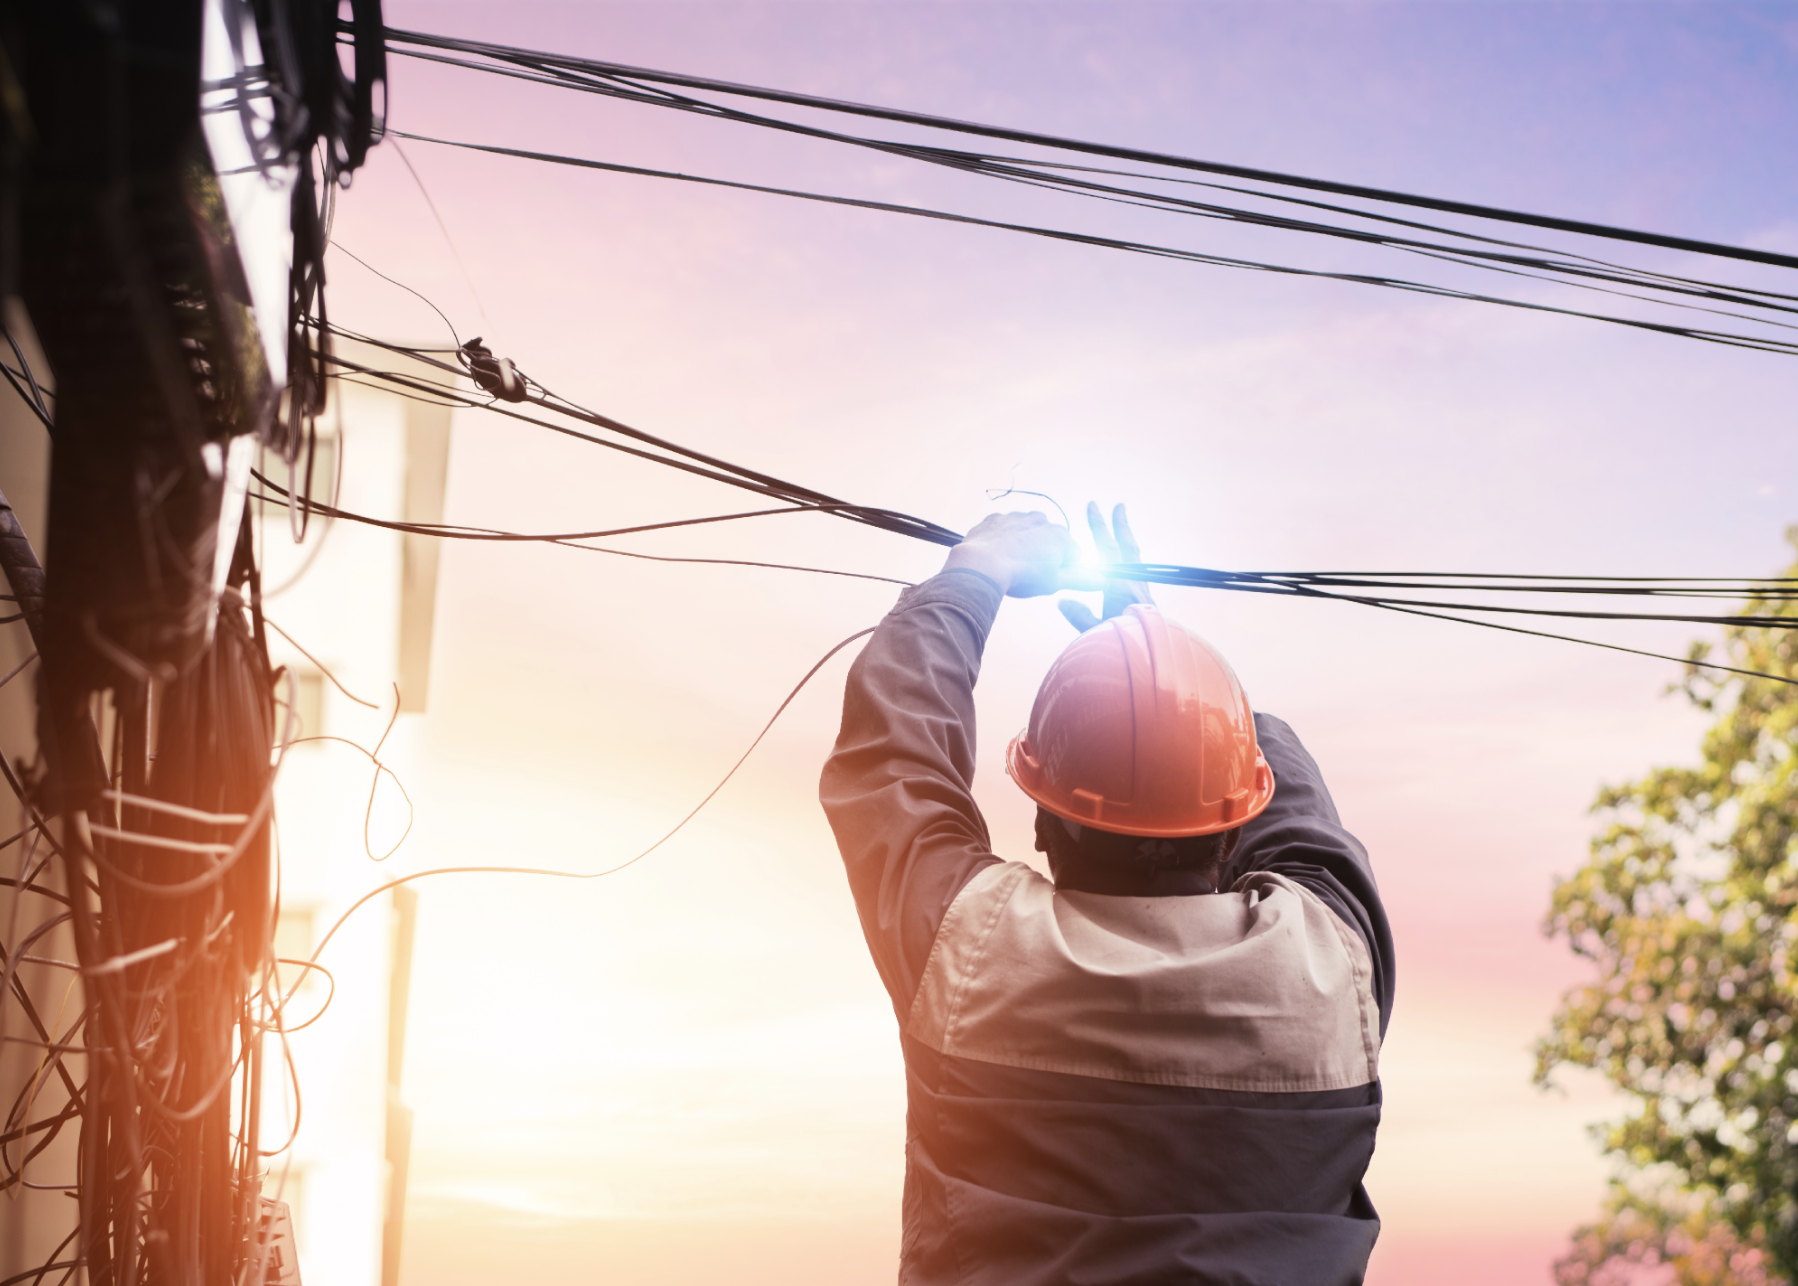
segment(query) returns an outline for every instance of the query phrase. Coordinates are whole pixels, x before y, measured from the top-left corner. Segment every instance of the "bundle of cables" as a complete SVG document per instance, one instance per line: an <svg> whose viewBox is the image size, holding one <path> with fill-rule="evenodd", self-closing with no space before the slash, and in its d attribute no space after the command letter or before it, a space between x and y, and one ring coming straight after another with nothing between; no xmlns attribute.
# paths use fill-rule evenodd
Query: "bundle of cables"
<svg viewBox="0 0 1798 1286"><path fill-rule="evenodd" d="M1231 571L1176 564L1126 563L1095 568L1101 575L1149 583L1347 603L1590 646L1788 683L1787 677L1711 661L1696 652L1684 657L1538 629L1503 619L1682 623L1728 627L1791 628L1798 620L1781 615L1781 605L1798 597L1798 581L1781 578L1715 578L1505 574L1461 572ZM776 502L774 506L704 517L561 533L520 533L491 528L397 521L318 504L313 507L329 517L452 540L535 542L597 548L584 542L645 532L793 514L823 514L943 546L958 544L959 534L933 521L892 510L855 503L686 447L571 402L526 376L508 359L496 359L478 338L451 352L394 345L338 328L337 333L424 365L433 376L390 370L339 356L332 359L341 380L386 388L410 399L486 411L657 465L696 475ZM864 572L760 563L745 559L677 558L606 548L603 552L662 561L773 566L863 579L892 580ZM290 502L288 490L260 475L266 501ZM1651 601L1654 610L1622 610L1618 600ZM1699 610L1698 604L1730 603L1728 610Z"/></svg>
<svg viewBox="0 0 1798 1286"><path fill-rule="evenodd" d="M1798 296L1792 289L1714 280L1516 240L1512 229L1527 228L1576 236L1591 242L1721 260L1751 270L1798 268L1791 255L1094 142L613 62L389 28L386 47L392 55L845 146L1030 189L1220 224L1285 232L1342 246L1365 247L1467 272L1468 284L1338 268L1300 266L1074 229L545 152L497 143L437 138L389 128L398 137L520 159L834 204L1219 267L1329 280L1600 321L1687 339L1789 355L1798 353ZM1649 305L1626 314L1494 289L1526 283L1548 284L1617 304ZM875 137L830 123L846 117L902 127L906 137ZM1023 146L1025 155L946 146L944 135ZM740 105L746 102L797 109L799 115L776 116ZM1422 214L1455 216L1471 226L1422 220ZM1704 317L1719 317L1735 325L1719 330Z"/></svg>

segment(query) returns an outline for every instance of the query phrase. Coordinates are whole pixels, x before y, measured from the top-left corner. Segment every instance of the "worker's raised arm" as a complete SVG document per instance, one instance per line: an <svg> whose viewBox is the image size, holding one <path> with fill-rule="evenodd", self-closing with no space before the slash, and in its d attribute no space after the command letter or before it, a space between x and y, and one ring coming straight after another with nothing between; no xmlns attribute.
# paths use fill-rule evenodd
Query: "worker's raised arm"
<svg viewBox="0 0 1798 1286"><path fill-rule="evenodd" d="M1255 715L1256 738L1275 778L1275 794L1266 809L1242 828L1242 837L1223 875L1224 888L1251 870L1273 871L1307 887L1356 930L1365 942L1372 961L1383 1034L1392 1009L1395 975L1393 940L1367 851L1343 826L1318 766L1291 728L1282 719L1261 712Z"/></svg>
<svg viewBox="0 0 1798 1286"><path fill-rule="evenodd" d="M952 551L942 573L904 593L851 668L846 687L841 733L821 778L820 797L841 849L858 912L878 971L901 1014L909 1008L942 917L961 888L980 868L995 861L985 824L972 796L976 738L973 692L986 639L1003 597L1053 592L1072 547L1065 532L1037 514L989 516Z"/></svg>

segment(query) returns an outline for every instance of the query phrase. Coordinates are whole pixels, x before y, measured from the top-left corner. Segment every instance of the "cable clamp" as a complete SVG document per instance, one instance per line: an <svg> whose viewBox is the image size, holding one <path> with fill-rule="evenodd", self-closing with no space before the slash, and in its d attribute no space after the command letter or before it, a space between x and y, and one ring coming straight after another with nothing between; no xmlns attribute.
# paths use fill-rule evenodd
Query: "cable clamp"
<svg viewBox="0 0 1798 1286"><path fill-rule="evenodd" d="M475 384L490 394L508 402L524 402L528 396L527 379L508 358L496 358L478 336L464 343L457 352Z"/></svg>

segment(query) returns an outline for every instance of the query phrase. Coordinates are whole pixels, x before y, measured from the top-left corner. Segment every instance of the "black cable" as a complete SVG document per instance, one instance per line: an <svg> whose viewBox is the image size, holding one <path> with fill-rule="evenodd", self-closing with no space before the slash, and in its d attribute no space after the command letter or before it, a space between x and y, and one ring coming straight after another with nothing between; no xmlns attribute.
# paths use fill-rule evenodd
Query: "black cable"
<svg viewBox="0 0 1798 1286"><path fill-rule="evenodd" d="M1397 588L1406 590L1623 595L1650 597L1745 598L1766 602L1798 598L1798 578L1732 578L1563 577L1510 573L1231 572L1175 565L1137 563L1103 569L1108 575L1171 585L1331 599L1413 615L1575 643L1776 682L1798 683L1782 676L1444 613L1459 611L1536 615L1551 618L1680 622L1742 628L1792 628L1798 620L1764 616L1629 613L1446 602L1336 592L1347 588ZM519 383L507 400L524 400L675 453L687 460L656 455L505 409L497 404L498 393L484 401L468 397L457 388L344 361L340 363L396 387L401 395L446 405L483 408L600 445L773 496L818 498L820 494L759 472L747 470L624 425L556 396L506 363ZM336 511L340 517L430 535L544 541L592 551L659 561L773 567L881 580L892 578L743 560L675 558L576 544L563 537L531 537L488 529L393 523ZM891 511L870 511L825 498L804 507L856 519L873 512L885 519L877 525L942 544L959 544L960 536L934 523ZM415 349L329 328L458 377L465 371ZM718 465L728 474L693 466L691 459ZM492 365L491 352L481 347L482 360ZM258 474L263 485L280 489ZM468 362L468 347L457 354Z"/></svg>
<svg viewBox="0 0 1798 1286"><path fill-rule="evenodd" d="M8 380L49 431L54 432L53 416L46 400L47 393L38 382L24 351L8 325L0 321L0 327L18 365L17 371L0 363L0 368L4 369ZM29 392L19 384L21 379L29 386Z"/></svg>
<svg viewBox="0 0 1798 1286"><path fill-rule="evenodd" d="M1322 587L1330 582L1298 573L1278 574L1279 579L1241 576L1198 568L1135 564L1106 568L1106 573L1122 579L1177 586L1224 589L1294 596L1323 597L1380 606L1439 608L1444 610L1494 612L1572 619L1652 621L1744 627L1798 628L1798 618L1739 615L1662 614L1614 612L1449 602L1339 593ZM1490 592L1533 593L1542 591L1533 588L1492 587ZM1608 592L1650 596L1653 591L1616 589ZM1773 596L1776 601L1786 601L1792 596L1783 593ZM1593 591L1570 589L1564 592L1584 593Z"/></svg>
<svg viewBox="0 0 1798 1286"><path fill-rule="evenodd" d="M389 129L386 141L401 161L430 212L483 320L487 321L484 306L474 282L465 265L447 226L422 178L397 140L393 139ZM458 348L462 343L457 336Z"/></svg>
<svg viewBox="0 0 1798 1286"><path fill-rule="evenodd" d="M574 544L566 547L592 552L640 560L676 564L731 566L793 571L878 582L910 588L916 583L893 577L803 565L783 564L758 560L669 556L593 546Z"/></svg>
<svg viewBox="0 0 1798 1286"><path fill-rule="evenodd" d="M1712 289L1718 284L1702 279L1635 268L1590 256L1413 220L1373 210L1367 210L1275 192L1205 181L1023 157L994 157L1005 163L1039 169L1102 174L1219 191L1266 201L1322 211L1493 246L1555 256L1591 266L1610 270L1649 282L1661 282ZM1798 302L1798 295L1737 284L1722 288L1765 299Z"/></svg>
<svg viewBox="0 0 1798 1286"><path fill-rule="evenodd" d="M1531 611L1527 609L1461 604L1421 604L1404 601L1331 593L1303 583L1293 588L1299 596L1351 602L1406 614L1590 646L1689 666L1798 686L1798 678L1726 665L1692 656L1680 657L1588 639L1420 609L1433 606L1451 611ZM1798 627L1798 619L1760 616L1731 618L1643 617L1633 619L1658 619L1736 625L1743 627ZM1254 590L1259 587L1247 584L1218 583L1211 580L1174 580L1170 578L1156 583L1185 584L1190 586ZM1142 565L1125 565L1117 571L1134 579L1140 572L1164 571L1198 571L1202 569L1155 569ZM1531 613L1581 619L1613 614L1535 611ZM1270 586L1261 592L1279 592Z"/></svg>
<svg viewBox="0 0 1798 1286"><path fill-rule="evenodd" d="M474 873L522 874L581 880L599 879L620 872L636 864L667 843L722 791L811 679L836 655L856 640L873 633L877 625L856 632L832 646L804 675L777 708L749 746L713 788L674 826L651 845L626 861L598 872L575 872L553 869L498 866L478 866L438 868L413 873L383 884L364 895L343 912L321 939L307 963L316 963L335 934L355 911L382 893L417 880L444 874ZM292 995L291 991L282 1001L283 1008Z"/></svg>
<svg viewBox="0 0 1798 1286"><path fill-rule="evenodd" d="M380 528L442 538L554 544L576 550L650 561L687 564L738 566L795 571L888 583L909 587L913 582L875 574L753 560L656 555L578 543L579 536L519 534L487 529L468 529L425 524L397 523L331 507L313 506L326 516ZM618 529L605 534L621 534L697 525L740 518L784 513L829 512L812 506L722 516L718 518L676 521ZM273 498L250 492L248 498L273 505L280 503ZM269 486L275 486L258 474L258 480Z"/></svg>
<svg viewBox="0 0 1798 1286"><path fill-rule="evenodd" d="M393 372L386 372L331 354L333 364L454 405L487 410L590 443L790 503L808 505L863 524L948 546L959 542L960 536L949 529L894 511L854 504L733 464L655 436L548 394L532 394L527 400L544 408L673 454L664 455L574 429L462 394L457 390ZM407 349L382 344L394 351L416 356ZM456 370L441 363L432 363L446 370Z"/></svg>
<svg viewBox="0 0 1798 1286"><path fill-rule="evenodd" d="M86 1260L81 1258L63 1261L56 1261L55 1256L63 1251L82 1231L78 1225L51 1254L51 1262L47 1262L38 1268L27 1270L0 1281L0 1286L18 1286L29 1281L40 1282L45 1275L54 1270L67 1268L72 1269L83 1265Z"/></svg>
<svg viewBox="0 0 1798 1286"><path fill-rule="evenodd" d="M1538 228L1786 268L1798 268L1798 257L1687 238L1378 188L1206 161L1172 154L1086 142L1070 138L689 75L390 28L384 32L389 51L400 56L429 58L403 46L452 51L533 67L686 88L1084 154L1222 176Z"/></svg>
<svg viewBox="0 0 1798 1286"><path fill-rule="evenodd" d="M523 534L494 529L379 519L315 502L313 508L322 515L398 532L446 538L482 541L561 543L704 525L774 515L820 512L820 506L799 505L590 531L547 534ZM258 483L276 492L279 498L251 493L248 498L272 504L284 504L287 491L253 468L251 473Z"/></svg>
<svg viewBox="0 0 1798 1286"><path fill-rule="evenodd" d="M602 65L485 45L483 56L505 59L498 65L408 50L408 56L484 72L826 140L1025 185L1141 207L1373 244L1459 266L1787 329L1793 324L1683 300L1703 300L1792 315L1798 296L1746 286L1732 286L1623 266L1603 260L1360 209L1237 186L1026 158L1000 156L859 136L754 113L637 82ZM1215 189L1454 238L1497 249L1450 246L1356 228L1348 228L1100 183L1044 170L1132 177ZM1173 252L1194 261L1319 276L1405 290L1633 325L1626 319L1576 310L1543 309L1471 292L1394 279L1282 269L1279 265L1228 264L1215 257ZM1724 332L1648 326L1642 328L1683 337L1766 351L1793 351L1790 347ZM1050 230L1012 227L1036 235L1064 236ZM423 136L392 131L400 136L430 141ZM1635 293L1645 289L1670 298Z"/></svg>
<svg viewBox="0 0 1798 1286"><path fill-rule="evenodd" d="M474 70L490 71L541 83L862 148L1015 183L1145 208L1369 243L1458 264L1532 278L1547 272L1790 313L1798 310L1772 300L1798 302L1798 296L1743 287L1733 287L1623 266L1586 256L1564 254L1536 246L1330 204L1236 187L1088 167L1060 166L1027 158L1002 157L848 134L748 112L611 77L589 79L564 72L550 75L514 71L453 59L433 59ZM1098 173L1199 186L1381 222L1503 249L1487 250L1456 247L1192 200L1042 172L1043 169ZM1565 285L1774 325L1784 324L1669 300L1653 299L1573 281L1544 278ZM391 130L404 138L423 137Z"/></svg>
<svg viewBox="0 0 1798 1286"><path fill-rule="evenodd" d="M1559 641L1564 641L1654 659L1669 661L1690 667L1719 671L1749 678L1757 678L1798 687L1798 678L1741 668L1704 660L1694 656L1681 657L1571 636L1557 634L1494 622L1466 618L1371 601L1367 604L1402 613Z"/></svg>
<svg viewBox="0 0 1798 1286"><path fill-rule="evenodd" d="M403 134L416 141L553 164L730 189L1025 234L1046 239L1110 249L1204 265L1380 287L1413 294L1483 303L1526 311L1597 321L1681 338L1785 355L1798 355L1798 340L1788 340L1670 324L1502 297L1396 277L1305 268L1201 252L1107 236L985 218L926 207L847 197L500 146Z"/></svg>
<svg viewBox="0 0 1798 1286"><path fill-rule="evenodd" d="M328 667L274 621L264 615L261 623L273 630L289 643L346 697L353 702L369 709L380 709L379 703L367 701L350 692Z"/></svg>
<svg viewBox="0 0 1798 1286"><path fill-rule="evenodd" d="M0 361L0 374L4 374L7 381L47 431L54 433L53 419L40 401L34 399L31 393L21 382L20 374Z"/></svg>
<svg viewBox="0 0 1798 1286"><path fill-rule="evenodd" d="M462 342L454 326L436 304L420 292L373 267L366 261L352 252L339 241L333 240L330 245L331 249L343 254L374 275L414 296L426 304L443 322L459 348Z"/></svg>
<svg viewBox="0 0 1798 1286"><path fill-rule="evenodd" d="M1643 576L1577 575L1542 573L1499 573L1464 571L1444 572L1354 571L1330 570L1305 574L1322 577L1407 577L1415 579L1461 578L1494 581L1577 581L1620 584L1664 583L1675 580L1696 584L1743 585L1798 585L1798 577L1735 578L1707 577L1686 577L1676 578ZM1291 575L1295 573L1238 573L1242 575Z"/></svg>
<svg viewBox="0 0 1798 1286"><path fill-rule="evenodd" d="M1444 612L1487 612L1541 616L1555 619L1653 621L1726 626L1786 628L1798 626L1798 619L1731 614L1663 613L1632 613L1435 601L1337 592L1349 588L1455 589L1510 593L1601 593L1609 595L1717 597L1734 587L1735 596L1779 600L1793 596L1778 580L1713 581L1697 587L1659 577L1651 585L1620 578L1604 579L1600 588L1554 582L1573 578L1530 577L1520 585L1516 575L1488 576L1466 575L1445 584L1414 584L1442 580L1449 574L1389 573L1378 578L1344 573L1271 572L1237 573L1177 565L1131 564L1106 570L1119 577L1171 585L1328 599L1541 636L1671 660L1680 658L1609 644L1440 614ZM360 366L364 372L407 388L444 396L460 396L455 390ZM607 418L550 395L532 398L541 405L597 423L612 424ZM756 479L755 489L768 489L770 494L800 494L806 490L765 474L741 472ZM632 436L688 455L679 445L630 429ZM538 423L533 417L521 416L496 405L465 398L463 402ZM947 530L920 519L895 514L917 529ZM394 352L412 355L401 346L382 344ZM452 534L416 526L424 534ZM815 506L844 517L844 510ZM1691 662L1734 672L1732 667ZM575 436L616 446L577 432ZM743 482L727 477L717 478L740 486ZM442 369L451 370L445 363L433 362ZM631 451L653 460L653 454ZM733 560L667 560L737 562ZM680 461L659 461L685 467Z"/></svg>
<svg viewBox="0 0 1798 1286"><path fill-rule="evenodd" d="M517 874L581 880L603 878L634 865L667 843L697 815L729 782L803 688L831 658L854 641L874 632L875 626L854 633L832 647L804 675L779 706L749 746L713 789L662 837L627 861L598 872L575 872L555 869L496 866L474 866L427 869L387 882L366 893L342 913L319 942L307 963L315 964L336 933L357 910L382 893L411 882L440 875L468 873ZM1796 685L1797 679L1703 661L1693 657L1683 658L1579 638L1452 616L1339 595L1319 594L1326 597L1384 607L1407 614L1582 644L1630 654ZM297 981L293 990L284 996L278 1008L282 1010L299 988Z"/></svg>

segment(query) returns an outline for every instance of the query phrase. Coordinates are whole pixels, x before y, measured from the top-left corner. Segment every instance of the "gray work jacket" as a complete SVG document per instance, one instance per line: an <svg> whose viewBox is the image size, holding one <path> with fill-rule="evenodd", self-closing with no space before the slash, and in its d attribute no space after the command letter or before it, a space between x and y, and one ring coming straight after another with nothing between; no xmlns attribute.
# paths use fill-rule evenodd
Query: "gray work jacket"
<svg viewBox="0 0 1798 1286"><path fill-rule="evenodd" d="M1365 849L1343 829L1315 764L1284 722L1257 714L1257 733L1277 782L1272 804L1246 827L1219 894L1139 899L1058 890L1029 867L997 857L971 792L975 755L973 692L983 647L1003 594L988 577L952 570L904 593L850 671L841 734L823 773L820 796L839 843L868 944L899 1021L909 1089L901 1281L926 1286L1146 1286L1165 1283L1326 1286L1361 1282L1380 1225L1362 1184L1380 1113L1378 1050L1392 1006L1392 941Z"/></svg>

